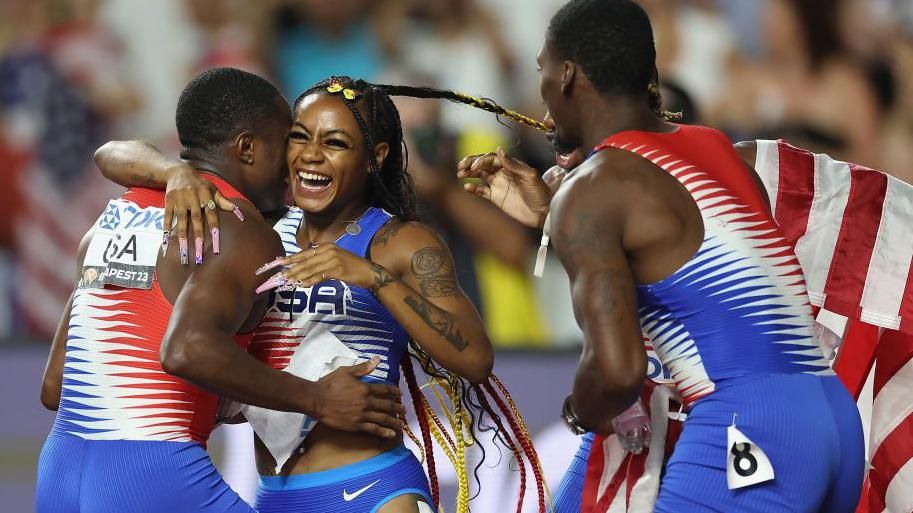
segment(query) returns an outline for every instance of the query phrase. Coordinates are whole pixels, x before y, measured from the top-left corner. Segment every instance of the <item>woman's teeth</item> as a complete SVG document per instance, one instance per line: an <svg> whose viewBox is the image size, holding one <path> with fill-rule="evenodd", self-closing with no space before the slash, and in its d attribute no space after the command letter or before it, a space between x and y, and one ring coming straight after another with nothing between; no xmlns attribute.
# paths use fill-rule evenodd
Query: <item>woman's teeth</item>
<svg viewBox="0 0 913 513"><path fill-rule="evenodd" d="M303 187L312 188L324 188L328 186L332 180L327 176L312 173L302 172L298 172L297 174L300 183Z"/></svg>

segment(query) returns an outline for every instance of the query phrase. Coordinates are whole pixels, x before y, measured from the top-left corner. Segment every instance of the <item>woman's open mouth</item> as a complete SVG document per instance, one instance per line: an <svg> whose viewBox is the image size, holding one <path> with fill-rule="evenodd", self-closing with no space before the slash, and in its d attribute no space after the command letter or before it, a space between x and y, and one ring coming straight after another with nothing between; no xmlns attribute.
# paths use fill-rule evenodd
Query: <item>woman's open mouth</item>
<svg viewBox="0 0 913 513"><path fill-rule="evenodd" d="M326 190L330 186L333 181L331 177L313 172L303 171L297 171L296 175L298 179L298 185L303 189L310 192L320 192Z"/></svg>

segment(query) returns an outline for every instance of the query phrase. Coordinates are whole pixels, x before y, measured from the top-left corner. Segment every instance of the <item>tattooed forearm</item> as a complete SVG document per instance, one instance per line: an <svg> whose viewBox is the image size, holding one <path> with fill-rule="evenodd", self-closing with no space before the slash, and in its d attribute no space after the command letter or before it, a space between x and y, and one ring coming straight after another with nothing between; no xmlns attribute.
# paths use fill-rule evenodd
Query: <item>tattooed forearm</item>
<svg viewBox="0 0 913 513"><path fill-rule="evenodd" d="M411 263L412 273L418 281L422 295L426 297L438 297L453 296L457 290L457 284L451 260L441 248L428 246L418 251L413 255Z"/></svg>
<svg viewBox="0 0 913 513"><path fill-rule="evenodd" d="M441 336L447 340L457 351L461 351L467 347L468 343L456 327L451 313L442 310L430 304L425 299L409 296L405 296L404 301L417 315L423 319L425 323Z"/></svg>
<svg viewBox="0 0 913 513"><path fill-rule="evenodd" d="M394 281L393 276L382 266L373 262L371 266L374 272L374 283L370 290L376 295L377 295L381 289Z"/></svg>

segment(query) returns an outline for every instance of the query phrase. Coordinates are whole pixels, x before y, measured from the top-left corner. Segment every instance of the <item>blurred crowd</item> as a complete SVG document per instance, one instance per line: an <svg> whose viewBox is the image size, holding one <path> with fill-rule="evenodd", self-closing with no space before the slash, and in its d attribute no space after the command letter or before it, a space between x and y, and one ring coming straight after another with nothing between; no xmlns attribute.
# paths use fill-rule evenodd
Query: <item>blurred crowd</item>
<svg viewBox="0 0 913 513"><path fill-rule="evenodd" d="M94 149L109 139L143 138L176 156L178 148L173 119L176 98L191 75L210 66L232 66L259 73L273 80L290 101L312 84L331 75L348 75L379 83L405 83L451 89L489 98L538 118L542 116L535 61L549 18L563 2L557 0L167 0L1 0L0 11L0 337L48 341L74 280L73 255L79 239L117 188L102 179L91 162ZM783 138L804 147L885 171L913 184L913 0L641 0L653 21L666 108L684 113L684 120L722 128L732 139ZM532 280L530 270L539 235L502 216L483 200L464 194L454 175L456 160L467 154L493 150L498 145L543 171L554 164L554 154L540 132L504 125L488 113L429 100L398 101L409 148L409 169L415 181L424 219L441 230L455 253L461 286L472 296L499 347L573 346L578 342L565 275L556 262L549 262L544 279Z"/></svg>

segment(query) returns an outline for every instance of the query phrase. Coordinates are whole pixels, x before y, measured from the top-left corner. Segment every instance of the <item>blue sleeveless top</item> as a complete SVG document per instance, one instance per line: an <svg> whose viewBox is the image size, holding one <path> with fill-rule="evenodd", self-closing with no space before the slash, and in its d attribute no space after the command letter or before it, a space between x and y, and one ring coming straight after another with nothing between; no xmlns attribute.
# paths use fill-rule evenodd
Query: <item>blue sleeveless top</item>
<svg viewBox="0 0 913 513"><path fill-rule="evenodd" d="M320 330L328 330L347 346L366 360L378 355L381 361L377 368L363 380L370 382L387 382L394 385L399 384L399 364L406 352L409 336L383 305L366 289L335 280L327 280L311 287L272 293L268 309L251 343L251 353L275 368L284 370L300 341ZM382 209L371 207L354 223L359 228L343 234L335 243L339 247L365 259L374 234L393 216ZM290 256L302 250L297 241L297 232L304 216L303 210L292 208L274 227L281 237L286 255Z"/></svg>
<svg viewBox="0 0 913 513"><path fill-rule="evenodd" d="M613 147L640 155L676 178L691 195L700 211L704 227L704 239L697 253L677 271L656 283L636 286L642 332L651 339L657 354L688 405L743 377L773 374L833 374L818 343L802 270L792 248L772 219L752 206L739 191L723 182L738 176L745 189L755 188L725 136L708 129L683 126L673 133L623 132L611 137L600 147Z"/></svg>

